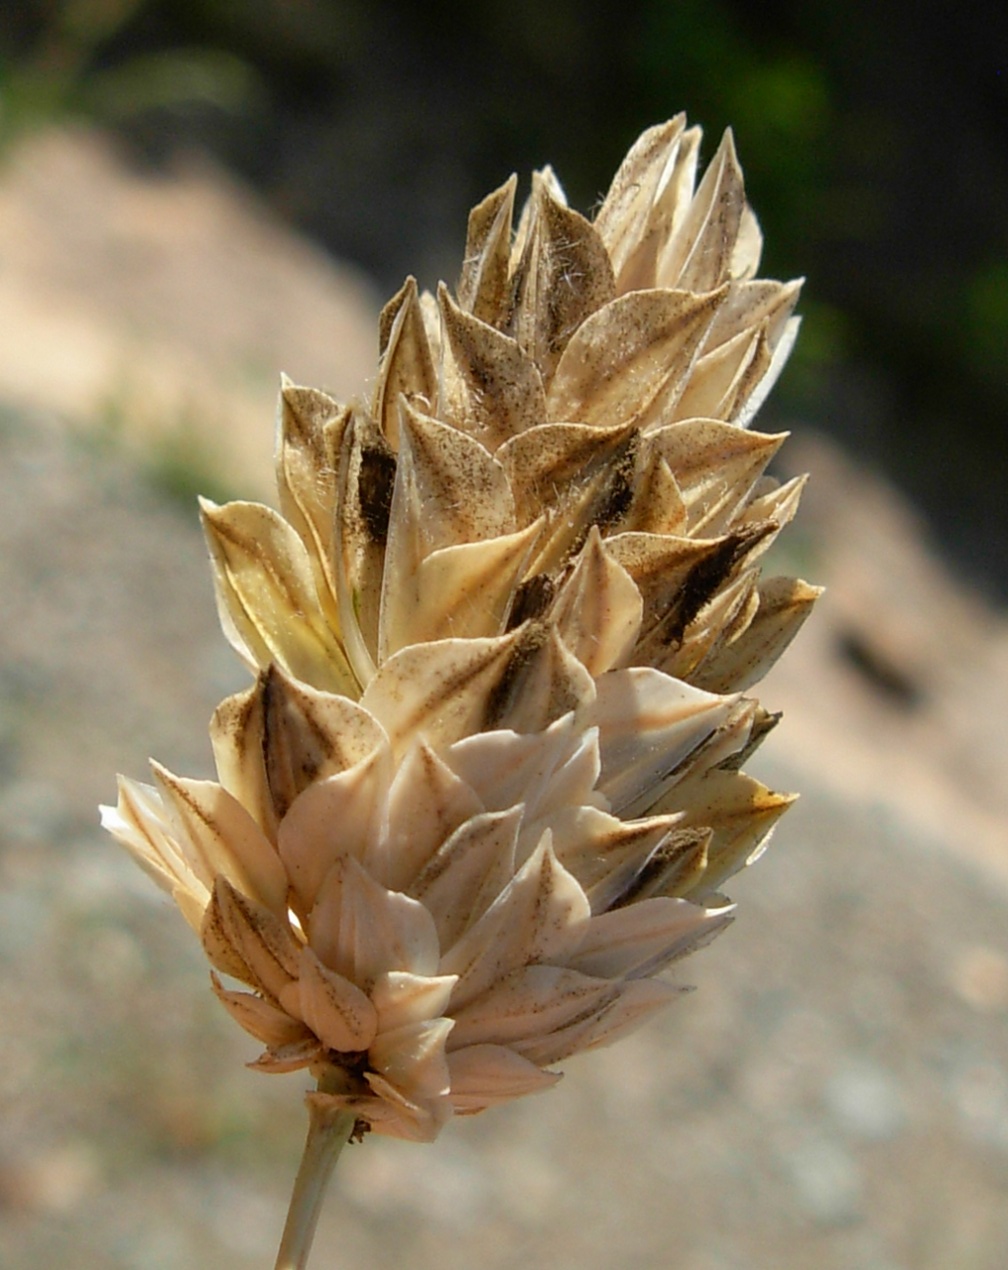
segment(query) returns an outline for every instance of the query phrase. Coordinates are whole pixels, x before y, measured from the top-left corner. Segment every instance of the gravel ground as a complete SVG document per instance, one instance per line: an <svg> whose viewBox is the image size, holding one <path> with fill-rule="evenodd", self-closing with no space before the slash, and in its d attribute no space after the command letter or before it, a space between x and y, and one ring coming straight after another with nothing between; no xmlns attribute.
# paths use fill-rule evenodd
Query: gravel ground
<svg viewBox="0 0 1008 1270"><path fill-rule="evenodd" d="M1008 1250L1008 978L1003 878L902 819L893 805L839 798L769 744L761 773L774 784L804 791L768 854L731 888L741 907L732 931L688 965L699 991L622 1046L574 1062L558 1091L451 1127L431 1149L372 1140L348 1153L319 1238L319 1266L506 1267L788 1267L998 1270ZM201 956L172 908L95 828L94 802L111 796L115 766L139 775L147 748L183 772L207 772L203 722L219 695L243 681L218 635L195 517L159 500L124 459L74 441L47 419L6 416L0 429L3 587L8 616L1 636L3 747L0 949L4 1060L0 1067L0 1265L22 1267L225 1268L269 1266L302 1131L298 1078L265 1078L242 1069L252 1050L211 999Z"/></svg>
<svg viewBox="0 0 1008 1270"><path fill-rule="evenodd" d="M618 1047L573 1061L558 1090L449 1127L433 1148L372 1139L344 1156L312 1261L317 1270L360 1267L681 1270L1000 1270L1008 1261L1008 846L1003 758L1008 696L1005 622L947 580L893 497L829 451L805 449L817 477L795 546L810 577L832 583L832 594L762 694L789 716L758 758L757 775L803 795L760 863L728 888L741 907L733 928L685 969L698 991ZM246 680L219 633L194 509L164 496L134 451L67 427L57 413L0 406L0 811L0 1267L132 1270L256 1270L271 1266L303 1134L302 1079L246 1072L255 1048L211 999L203 958L175 910L96 827L95 803L113 798L115 769L142 777L148 752L187 775L209 772L204 723L217 699ZM268 415L250 445L269 446Z"/></svg>

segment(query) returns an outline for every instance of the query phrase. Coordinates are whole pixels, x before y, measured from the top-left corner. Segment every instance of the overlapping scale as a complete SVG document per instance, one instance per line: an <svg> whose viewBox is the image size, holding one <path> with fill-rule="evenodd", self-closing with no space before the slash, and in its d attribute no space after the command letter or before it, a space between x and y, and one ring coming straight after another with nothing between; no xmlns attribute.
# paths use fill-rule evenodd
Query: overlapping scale
<svg viewBox="0 0 1008 1270"><path fill-rule="evenodd" d="M267 1072L308 1068L319 1081L318 1104L347 1109L377 1132L429 1140L447 1120L554 1084L553 1064L634 1028L680 991L654 976L717 934L732 918L721 884L758 853L789 802L739 770L777 720L746 694L792 639L819 592L799 579L761 577L760 560L796 509L802 481L780 485L766 471L783 439L748 427L794 342L799 284L756 279L762 240L729 133L696 183L700 134L680 117L647 131L630 151L592 222L570 208L551 169L537 173L515 227L513 177L471 212L458 288L425 295L410 277L380 315L377 372L368 401L344 405L321 392L282 381L277 440L278 511L244 501L202 509L223 630L258 679L219 707L210 726L218 780L192 782L155 768L155 787L124 780L105 824L173 897L202 938L222 1005L266 1049L254 1065Z"/></svg>

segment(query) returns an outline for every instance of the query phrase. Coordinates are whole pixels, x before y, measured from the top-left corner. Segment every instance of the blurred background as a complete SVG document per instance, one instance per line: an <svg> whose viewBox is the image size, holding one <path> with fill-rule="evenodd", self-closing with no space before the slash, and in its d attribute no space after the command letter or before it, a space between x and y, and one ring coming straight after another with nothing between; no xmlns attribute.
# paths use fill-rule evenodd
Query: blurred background
<svg viewBox="0 0 1008 1270"><path fill-rule="evenodd" d="M344 1160L315 1253L319 1266L625 1267L1000 1270L1008 1258L1008 628L1002 607L1008 591L1008 9L991 1L921 13L913 5L649 0L415 4L356 0L29 0L0 12L0 847L0 1266L248 1269L270 1265L303 1133L299 1078L261 1078L241 1068L254 1055L206 990L205 964L173 910L96 832L94 803L112 798L114 770L141 777L148 752L185 774L209 771L204 722L217 699L245 682L217 630L193 497L269 496L273 404L279 370L345 397L365 391L373 370L376 310L410 271L425 285L456 275L469 207L508 176L551 162L575 207L592 209L637 133L683 108L705 131L704 158L730 123L766 242L763 274L806 277L800 343L759 424L792 430L781 471L812 470L809 495L777 564L830 587L820 610L760 694L787 716L754 769L768 783L804 792L765 859L731 889L741 908L733 930L687 969L701 990L632 1041L576 1064L555 1094L451 1127L433 1149L370 1141Z"/></svg>

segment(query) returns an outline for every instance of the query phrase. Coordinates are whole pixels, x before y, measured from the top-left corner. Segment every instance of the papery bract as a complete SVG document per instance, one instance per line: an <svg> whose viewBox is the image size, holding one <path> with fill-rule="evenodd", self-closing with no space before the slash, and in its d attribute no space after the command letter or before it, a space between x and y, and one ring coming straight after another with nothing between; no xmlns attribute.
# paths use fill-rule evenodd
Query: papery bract
<svg viewBox="0 0 1008 1270"><path fill-rule="evenodd" d="M539 172L513 231L513 178L471 212L459 287L424 295L410 278L380 315L378 372L370 402L349 405L283 381L277 452L279 511L248 502L203 507L224 634L257 676L254 686L220 704L211 727L218 781L188 781L155 767L155 787L121 779L119 803L104 823L174 897L203 942L220 1002L265 1049L254 1065L265 1072L309 1069L320 1085L313 1105L341 1108L380 1133L431 1140L454 1112L467 1114L554 1084L556 1063L634 1029L681 990L655 976L724 929L733 910L718 888L759 851L790 800L740 772L740 764L777 721L746 693L787 646L818 593L797 579L761 577L761 558L796 510L802 481L779 484L765 472L783 439L748 427L794 343L799 284L756 280L761 242L729 133L696 185L699 132L680 117L646 132L629 152L593 222L568 208L554 173Z"/></svg>

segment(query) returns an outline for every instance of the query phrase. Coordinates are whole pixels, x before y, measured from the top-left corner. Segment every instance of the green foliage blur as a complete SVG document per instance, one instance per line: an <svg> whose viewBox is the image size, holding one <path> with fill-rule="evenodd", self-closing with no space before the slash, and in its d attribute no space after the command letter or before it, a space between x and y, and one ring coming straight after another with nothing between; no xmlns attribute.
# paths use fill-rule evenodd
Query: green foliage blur
<svg viewBox="0 0 1008 1270"><path fill-rule="evenodd" d="M939 542L971 573L1008 596L1008 434L1008 68L1008 9L998 0L921 11L910 0L840 3L836 0L581 0L425 0L27 0L0 24L0 146L54 118L85 117L114 128L143 162L161 162L178 147L204 146L253 183L282 214L337 252L364 265L389 292L411 271L427 286L455 269L469 206L508 176L551 161L575 206L591 209L627 146L644 127L683 109L704 128L708 156L725 126L733 126L750 196L767 238L764 271L773 276L806 275L803 334L765 426L800 420L828 429L907 488L929 515Z"/></svg>

